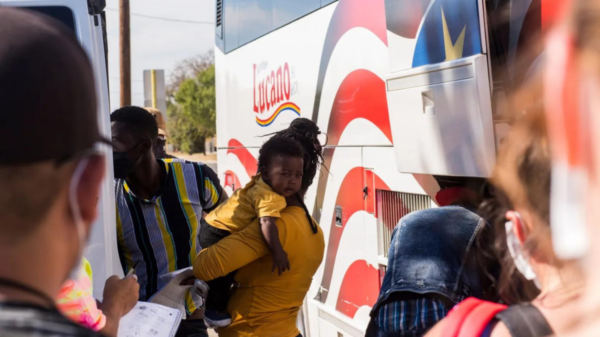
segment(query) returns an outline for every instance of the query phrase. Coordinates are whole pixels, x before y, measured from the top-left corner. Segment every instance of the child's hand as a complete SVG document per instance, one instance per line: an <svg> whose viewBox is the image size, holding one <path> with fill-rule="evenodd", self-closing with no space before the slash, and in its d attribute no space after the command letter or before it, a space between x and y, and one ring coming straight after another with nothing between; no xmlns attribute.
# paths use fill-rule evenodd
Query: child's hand
<svg viewBox="0 0 600 337"><path fill-rule="evenodd" d="M277 269L279 275L286 271L291 270L290 265L287 254L285 251L281 250L281 252L275 253L271 256L273 256L273 260L272 273Z"/></svg>

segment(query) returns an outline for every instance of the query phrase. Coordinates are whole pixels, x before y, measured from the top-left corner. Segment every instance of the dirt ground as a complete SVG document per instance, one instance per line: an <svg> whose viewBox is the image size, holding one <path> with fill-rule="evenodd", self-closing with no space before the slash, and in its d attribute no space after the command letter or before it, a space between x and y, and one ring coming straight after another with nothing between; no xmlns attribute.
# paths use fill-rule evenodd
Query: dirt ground
<svg viewBox="0 0 600 337"><path fill-rule="evenodd" d="M189 154L180 152L175 152L173 153L169 153L177 157L185 160L198 162L209 163L216 163L217 159L217 155L215 154L209 154L205 156L204 154L200 153Z"/></svg>
<svg viewBox="0 0 600 337"><path fill-rule="evenodd" d="M174 152L170 154L184 160L196 162L200 162L205 164L211 168L217 173L217 155L215 154L203 155L205 154L199 153L190 154L179 152Z"/></svg>

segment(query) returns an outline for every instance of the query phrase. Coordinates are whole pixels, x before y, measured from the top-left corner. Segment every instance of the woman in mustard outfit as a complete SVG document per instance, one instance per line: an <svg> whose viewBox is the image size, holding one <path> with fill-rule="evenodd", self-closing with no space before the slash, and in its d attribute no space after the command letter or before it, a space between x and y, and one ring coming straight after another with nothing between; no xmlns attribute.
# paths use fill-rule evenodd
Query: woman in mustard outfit
<svg viewBox="0 0 600 337"><path fill-rule="evenodd" d="M301 335L296 326L297 315L312 281L313 276L322 262L325 245L322 231L312 218L303 201L305 192L312 183L322 161L322 146L317 138L320 133L315 123L307 119L298 118L288 128L272 136L292 138L300 143L304 149L304 171L301 190L296 194L286 198L287 206L276 221L281 244L287 253L291 270L282 274L272 273L273 264L269 249L262 236L258 218L242 230L226 237L214 245L200 252L194 263L194 275L200 280L209 281L237 270L235 279L239 286L229 301L227 308L232 321L229 326L219 331L220 336L262 336L295 337Z"/></svg>

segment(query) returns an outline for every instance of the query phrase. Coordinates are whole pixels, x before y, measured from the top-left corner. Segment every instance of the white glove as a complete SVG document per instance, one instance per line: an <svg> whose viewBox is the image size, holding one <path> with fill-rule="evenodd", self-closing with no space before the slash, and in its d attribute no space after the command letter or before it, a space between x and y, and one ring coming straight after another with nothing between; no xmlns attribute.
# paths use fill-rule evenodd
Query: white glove
<svg viewBox="0 0 600 337"><path fill-rule="evenodd" d="M183 318L187 315L185 302L186 302L185 296L189 290L193 300L197 308L201 308L204 306L206 294L208 293L208 287L204 282L197 280L194 282L194 286L190 285L181 285L182 281L195 277L193 276L192 267L159 276L161 280L167 284L164 287L152 296L149 301L179 310L182 312Z"/></svg>
<svg viewBox="0 0 600 337"><path fill-rule="evenodd" d="M194 287L192 293L191 292L192 298L196 306L196 308L204 308L206 301L207 296L208 298L209 287L205 282L200 280L196 279L194 283Z"/></svg>

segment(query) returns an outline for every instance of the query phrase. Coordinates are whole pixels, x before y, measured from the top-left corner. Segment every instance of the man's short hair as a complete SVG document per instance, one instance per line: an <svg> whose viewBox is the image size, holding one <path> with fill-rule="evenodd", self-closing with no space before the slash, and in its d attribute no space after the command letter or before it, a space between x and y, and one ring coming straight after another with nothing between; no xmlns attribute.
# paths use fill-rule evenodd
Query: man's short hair
<svg viewBox="0 0 600 337"><path fill-rule="evenodd" d="M0 244L5 244L7 239L14 242L34 232L38 224L42 221L56 201L57 197L61 190L68 183L69 173L73 170L67 165L57 166L55 162L50 161L42 163L18 165L0 165L0 213L1 217L0 224Z"/></svg>
<svg viewBox="0 0 600 337"><path fill-rule="evenodd" d="M16 243L21 239L36 232L57 201L57 196L67 188L75 163L65 161L84 151L93 147L96 142L103 141L98 129L96 92L93 69L87 55L74 34L57 21L47 16L21 9L0 7L0 35L2 39L0 46L0 100L2 107L0 122L0 245Z"/></svg>
<svg viewBox="0 0 600 337"><path fill-rule="evenodd" d="M150 139L154 143L158 136L158 127L156 119L153 115L141 107L133 106L127 106L116 110L112 113L110 118L111 122L117 122L125 124L136 140Z"/></svg>

